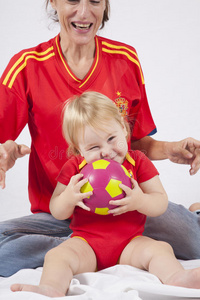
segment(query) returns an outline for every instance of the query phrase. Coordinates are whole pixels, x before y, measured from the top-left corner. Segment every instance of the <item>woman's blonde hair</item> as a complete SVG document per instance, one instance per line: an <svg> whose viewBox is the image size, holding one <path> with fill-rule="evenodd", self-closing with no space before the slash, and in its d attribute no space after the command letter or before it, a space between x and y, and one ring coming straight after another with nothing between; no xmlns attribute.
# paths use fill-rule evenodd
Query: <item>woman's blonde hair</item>
<svg viewBox="0 0 200 300"><path fill-rule="evenodd" d="M121 126L125 125L128 133L127 140L130 135L130 129L127 121L123 119L123 118L114 102L104 95L100 93L96 92L86 92L78 96L74 97L67 100L63 112L63 134L69 146L68 151L68 155L72 154L76 155L80 153L78 148L80 133L84 135L84 127L89 126L96 130L104 130L103 128L107 123L111 119L115 119Z"/></svg>

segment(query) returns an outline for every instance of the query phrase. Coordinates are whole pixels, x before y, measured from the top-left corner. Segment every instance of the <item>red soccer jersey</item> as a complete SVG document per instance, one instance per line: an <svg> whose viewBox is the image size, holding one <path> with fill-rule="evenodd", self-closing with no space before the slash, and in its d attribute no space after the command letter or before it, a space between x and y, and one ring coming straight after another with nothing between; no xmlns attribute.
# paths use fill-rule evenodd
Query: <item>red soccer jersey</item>
<svg viewBox="0 0 200 300"><path fill-rule="evenodd" d="M61 49L58 36L33 48L22 51L13 57L8 65L1 78L0 85L0 142L2 143L9 139L15 140L23 128L28 123L32 141L29 168L29 196L32 212L49 212L49 201L56 184L56 178L61 168L67 159L66 155L67 145L62 135L61 127L62 121L61 115L65 100L74 95L79 95L85 91L91 90L103 93L114 101L124 116L127 116L132 128L132 139L139 139L155 131L155 125L152 118L146 97L144 81L139 61L135 49L127 45L96 36L96 52L93 64L89 72L83 80L78 79L71 71L64 59Z"/></svg>

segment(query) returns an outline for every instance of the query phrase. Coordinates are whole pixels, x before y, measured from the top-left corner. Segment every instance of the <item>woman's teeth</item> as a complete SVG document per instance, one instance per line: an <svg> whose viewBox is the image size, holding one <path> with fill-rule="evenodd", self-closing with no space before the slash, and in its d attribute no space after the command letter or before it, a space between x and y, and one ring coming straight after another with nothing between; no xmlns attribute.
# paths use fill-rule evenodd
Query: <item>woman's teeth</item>
<svg viewBox="0 0 200 300"><path fill-rule="evenodd" d="M75 28L83 30L88 29L90 28L92 24L90 23L91 24L86 24L72 23Z"/></svg>

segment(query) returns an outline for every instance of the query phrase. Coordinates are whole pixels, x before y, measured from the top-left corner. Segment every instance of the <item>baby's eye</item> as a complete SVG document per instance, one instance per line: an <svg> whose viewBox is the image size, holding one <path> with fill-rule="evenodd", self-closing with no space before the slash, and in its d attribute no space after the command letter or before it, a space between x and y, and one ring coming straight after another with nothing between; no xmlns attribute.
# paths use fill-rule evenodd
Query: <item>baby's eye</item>
<svg viewBox="0 0 200 300"><path fill-rule="evenodd" d="M112 136L108 138L108 142L112 141L115 137L116 136Z"/></svg>
<svg viewBox="0 0 200 300"><path fill-rule="evenodd" d="M91 151L99 148L97 147L99 146L93 146L88 150Z"/></svg>

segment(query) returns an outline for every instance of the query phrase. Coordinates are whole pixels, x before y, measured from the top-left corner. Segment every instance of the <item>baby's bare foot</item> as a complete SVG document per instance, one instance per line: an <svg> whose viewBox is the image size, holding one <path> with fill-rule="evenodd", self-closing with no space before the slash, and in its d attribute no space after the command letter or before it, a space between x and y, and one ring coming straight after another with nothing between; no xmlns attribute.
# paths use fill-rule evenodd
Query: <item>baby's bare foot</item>
<svg viewBox="0 0 200 300"><path fill-rule="evenodd" d="M194 211L200 210L200 202L195 202L197 203L193 203L189 208L189 210L192 212L196 212Z"/></svg>
<svg viewBox="0 0 200 300"><path fill-rule="evenodd" d="M31 292L41 294L50 297L63 297L66 295L59 291L49 286L45 285L39 285L39 286L23 284L13 284L10 289L14 292L21 291Z"/></svg>
<svg viewBox="0 0 200 300"><path fill-rule="evenodd" d="M165 284L170 285L183 287L190 288L200 289L200 268L194 268L196 269L187 270L183 270L179 271L170 277L165 283Z"/></svg>

